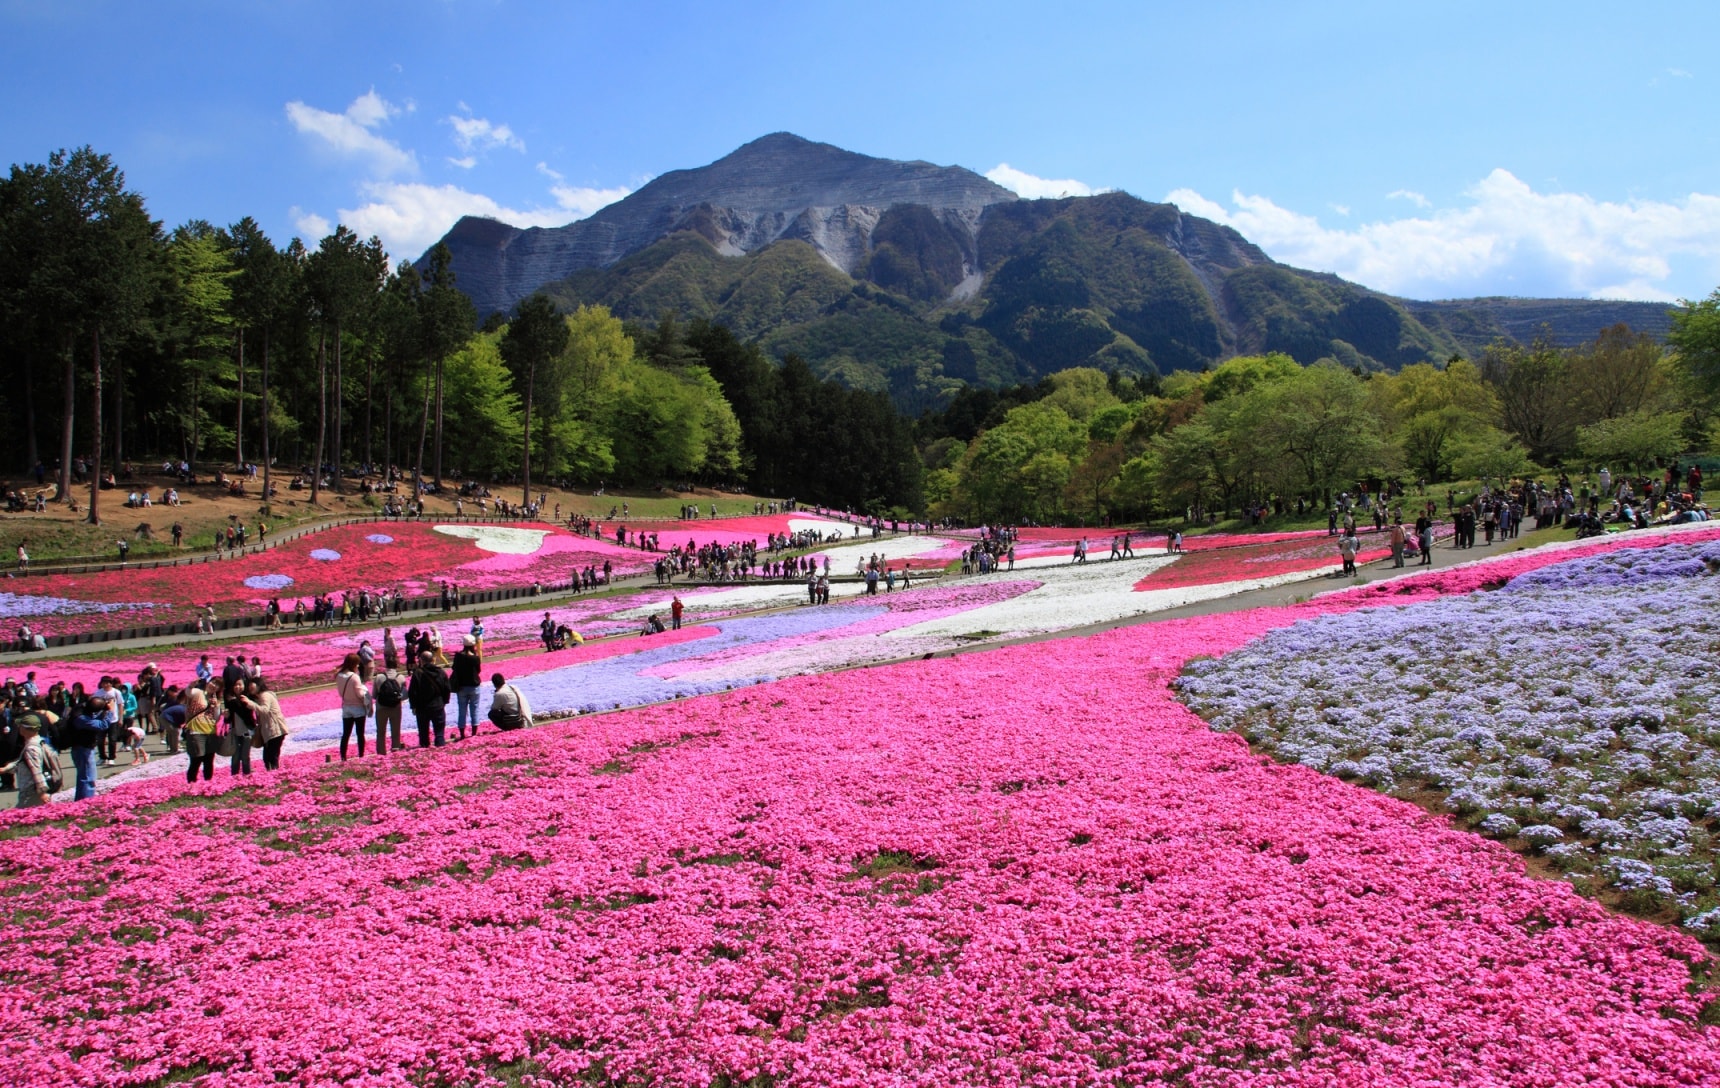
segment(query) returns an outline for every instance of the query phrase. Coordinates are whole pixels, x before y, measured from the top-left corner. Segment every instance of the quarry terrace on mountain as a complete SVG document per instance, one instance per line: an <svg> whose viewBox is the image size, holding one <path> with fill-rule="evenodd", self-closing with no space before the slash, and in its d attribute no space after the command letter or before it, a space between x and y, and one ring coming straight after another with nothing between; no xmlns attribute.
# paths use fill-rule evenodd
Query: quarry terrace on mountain
<svg viewBox="0 0 1720 1088"><path fill-rule="evenodd" d="M542 289L565 307L598 302L625 319L654 320L664 314L716 320L775 354L797 353L818 372L868 387L901 389L903 372L995 386L1030 380L1077 365L1138 372L1201 369L1233 355L1279 350L1306 364L1329 356L1348 366L1385 369L1473 354L1499 336L1526 343L1544 330L1558 344L1573 345L1618 322L1661 336L1668 326L1664 305L1597 300L1496 298L1427 302L1396 298L1337 278L1280 265L1230 227L1121 193L1027 201L967 168L873 158L781 132L757 139L708 166L670 172L587 218L560 227L520 229L489 219L462 218L445 237L457 283L482 313L509 312L523 298Z"/></svg>

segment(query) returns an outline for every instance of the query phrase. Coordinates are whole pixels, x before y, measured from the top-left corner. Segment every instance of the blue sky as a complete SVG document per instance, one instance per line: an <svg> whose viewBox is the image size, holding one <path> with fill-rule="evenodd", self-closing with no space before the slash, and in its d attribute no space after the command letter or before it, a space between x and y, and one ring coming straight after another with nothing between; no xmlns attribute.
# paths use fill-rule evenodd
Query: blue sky
<svg viewBox="0 0 1720 1088"><path fill-rule="evenodd" d="M168 226L196 217L224 223L252 214L276 237L316 236L337 220L380 236L396 256L414 257L465 212L545 225L579 218L665 171L707 163L755 137L781 129L869 154L968 166L1034 196L1112 187L1231 223L1278 259L1416 298L1497 294L1665 299L1706 296L1720 281L1719 5L1214 3L530 3L511 0L0 2L0 149L10 162L40 162L55 148L89 143L114 157Z"/></svg>

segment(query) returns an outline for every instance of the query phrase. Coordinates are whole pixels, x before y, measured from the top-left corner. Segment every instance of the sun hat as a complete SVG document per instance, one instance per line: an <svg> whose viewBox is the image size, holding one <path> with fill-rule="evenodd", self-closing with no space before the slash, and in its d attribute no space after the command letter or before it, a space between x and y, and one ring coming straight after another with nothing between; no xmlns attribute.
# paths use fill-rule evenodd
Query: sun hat
<svg viewBox="0 0 1720 1088"><path fill-rule="evenodd" d="M466 646L474 646L476 642L475 636L468 634L463 637L463 644Z"/></svg>

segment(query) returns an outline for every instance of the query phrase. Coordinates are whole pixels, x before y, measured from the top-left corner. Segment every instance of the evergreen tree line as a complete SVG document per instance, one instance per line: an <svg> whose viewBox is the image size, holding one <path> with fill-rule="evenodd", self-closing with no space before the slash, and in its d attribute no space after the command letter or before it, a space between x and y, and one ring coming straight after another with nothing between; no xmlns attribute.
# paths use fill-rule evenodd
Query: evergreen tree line
<svg viewBox="0 0 1720 1088"><path fill-rule="evenodd" d="M280 247L249 217L224 228L196 220L166 231L108 157L86 147L13 168L0 183L0 339L9 375L0 385L0 411L5 411L4 463L28 472L40 463L58 484L58 498L74 502L72 466L81 461L90 478L89 515L99 520L98 479L126 462L256 463L264 476L305 473L315 502L323 488L351 489L357 476L394 468L431 486L467 479L516 482L530 497L533 478L578 486L718 485L875 512L915 510L919 503L920 464L909 424L882 397L818 379L795 357L777 364L718 325L627 326L598 306L563 315L541 294L479 330L470 302L455 284L445 247L393 267L381 244L341 225L311 248L297 238Z"/></svg>

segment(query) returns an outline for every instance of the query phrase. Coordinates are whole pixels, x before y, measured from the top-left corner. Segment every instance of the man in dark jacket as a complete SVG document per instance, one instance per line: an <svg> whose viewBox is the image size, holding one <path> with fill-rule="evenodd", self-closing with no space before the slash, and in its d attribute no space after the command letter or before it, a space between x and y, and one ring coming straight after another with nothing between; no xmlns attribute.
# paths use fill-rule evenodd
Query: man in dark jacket
<svg viewBox="0 0 1720 1088"><path fill-rule="evenodd" d="M433 663L430 652L420 652L418 659L418 667L413 671L408 692L408 702L413 711L417 726L420 748L429 747L431 732L433 728L435 746L445 746L446 708L452 691L447 673Z"/></svg>
<svg viewBox="0 0 1720 1088"><path fill-rule="evenodd" d="M98 747L109 732L107 700L100 696L91 696L84 707L75 711L70 720L69 731L72 757L76 772L75 800L82 800L94 796L96 791Z"/></svg>

